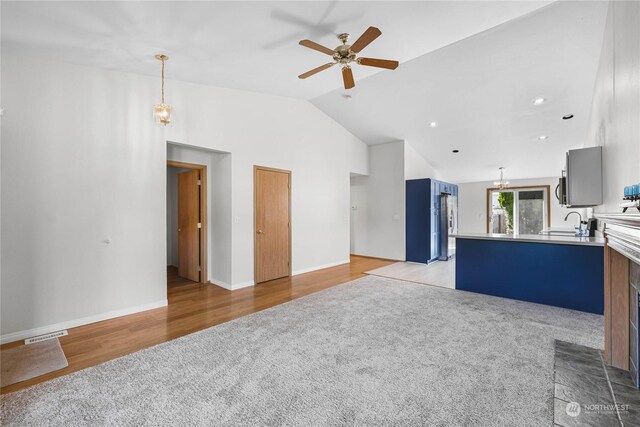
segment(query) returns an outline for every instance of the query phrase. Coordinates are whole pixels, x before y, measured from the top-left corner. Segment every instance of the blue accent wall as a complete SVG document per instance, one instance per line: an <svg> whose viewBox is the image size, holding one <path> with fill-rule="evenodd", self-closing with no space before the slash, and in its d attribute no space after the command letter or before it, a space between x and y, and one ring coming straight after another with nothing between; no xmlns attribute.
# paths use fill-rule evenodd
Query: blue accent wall
<svg viewBox="0 0 640 427"><path fill-rule="evenodd" d="M456 244L456 289L549 305L599 314L604 313L604 248L597 246L518 242L458 238Z"/></svg>

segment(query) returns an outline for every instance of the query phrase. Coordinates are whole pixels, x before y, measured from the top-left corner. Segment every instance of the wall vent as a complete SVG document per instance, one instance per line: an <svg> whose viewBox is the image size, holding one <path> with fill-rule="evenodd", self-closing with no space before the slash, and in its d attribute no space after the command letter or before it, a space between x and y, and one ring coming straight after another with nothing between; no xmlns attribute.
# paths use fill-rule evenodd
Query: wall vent
<svg viewBox="0 0 640 427"><path fill-rule="evenodd" d="M25 339L25 343L26 345L35 343L55 338L63 336L67 336L68 334L67 330L60 330L62 331L58 331L47 334L40 335L32 338Z"/></svg>

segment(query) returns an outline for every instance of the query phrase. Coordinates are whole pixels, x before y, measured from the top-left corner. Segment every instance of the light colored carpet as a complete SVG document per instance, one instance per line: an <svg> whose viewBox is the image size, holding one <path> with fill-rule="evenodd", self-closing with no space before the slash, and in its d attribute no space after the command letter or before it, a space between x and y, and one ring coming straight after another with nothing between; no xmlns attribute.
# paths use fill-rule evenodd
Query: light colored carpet
<svg viewBox="0 0 640 427"><path fill-rule="evenodd" d="M2 425L153 425L314 426L335 425L538 426L551 426L553 418L553 382L554 338L598 348L602 345L603 316L376 277L367 277L138 352L122 358L3 397L2 402Z"/></svg>
<svg viewBox="0 0 640 427"><path fill-rule="evenodd" d="M3 387L67 367L68 363L63 351L57 338L28 345L24 345L6 350L0 352L0 360L1 370L0 381L1 387Z"/></svg>
<svg viewBox="0 0 640 427"><path fill-rule="evenodd" d="M405 262L399 262L372 270L365 272L367 274L407 281L448 288L455 289L455 259L447 261L438 261L428 264Z"/></svg>

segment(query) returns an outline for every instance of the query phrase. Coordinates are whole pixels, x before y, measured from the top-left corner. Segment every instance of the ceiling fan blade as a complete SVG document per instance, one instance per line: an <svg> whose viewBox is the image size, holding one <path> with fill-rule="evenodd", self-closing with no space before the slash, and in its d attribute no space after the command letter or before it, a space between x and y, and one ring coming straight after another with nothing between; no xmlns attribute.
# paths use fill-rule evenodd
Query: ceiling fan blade
<svg viewBox="0 0 640 427"><path fill-rule="evenodd" d="M304 79L322 71L336 64L334 63L328 63L313 69L309 71L298 76L299 79Z"/></svg>
<svg viewBox="0 0 640 427"><path fill-rule="evenodd" d="M369 27L353 44L350 49L355 53L358 53L378 37L381 35L381 31L375 27Z"/></svg>
<svg viewBox="0 0 640 427"><path fill-rule="evenodd" d="M400 62L393 60L389 60L370 58L357 58L357 62L362 65L389 69L393 70L397 68Z"/></svg>
<svg viewBox="0 0 640 427"><path fill-rule="evenodd" d="M313 49L331 56L335 53L334 50L330 49L312 41L304 39L306 40L300 40L299 44L308 48Z"/></svg>
<svg viewBox="0 0 640 427"><path fill-rule="evenodd" d="M347 66L344 66L342 70L344 85L345 89L350 89L354 87L355 85L353 74L351 68Z"/></svg>

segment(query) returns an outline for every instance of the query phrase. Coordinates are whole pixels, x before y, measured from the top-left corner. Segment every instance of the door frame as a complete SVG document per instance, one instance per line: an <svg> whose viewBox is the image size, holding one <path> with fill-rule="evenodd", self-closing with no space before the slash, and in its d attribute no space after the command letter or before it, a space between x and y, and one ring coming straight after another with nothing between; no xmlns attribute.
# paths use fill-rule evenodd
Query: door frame
<svg viewBox="0 0 640 427"><path fill-rule="evenodd" d="M291 205L291 200L292 174L290 170L280 169L256 165L254 165L253 168L254 206L253 211L254 221L254 285L258 284L257 279L257 266L258 262L257 249L258 245L257 244L257 217L256 213L257 207L257 188L256 184L258 171L262 170L263 171L286 173L288 176L289 183L288 188L288 220L289 224L288 231L289 239L288 262L289 268L287 277L292 276L292 238Z"/></svg>
<svg viewBox="0 0 640 427"><path fill-rule="evenodd" d="M167 167L177 167L200 171L200 184L199 188L200 202L200 219L201 224L200 247L200 283L208 283L208 238L207 240L208 232L207 199L207 169L206 165L195 164L182 162L179 161L167 160Z"/></svg>
<svg viewBox="0 0 640 427"><path fill-rule="evenodd" d="M502 189L498 187L494 187L486 188L486 232L490 233L491 205L491 195L493 191L527 190L528 189L532 190L535 189L546 189L546 207L545 205L547 227L551 227L551 200L550 185L537 185L506 187Z"/></svg>

